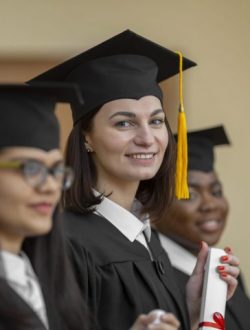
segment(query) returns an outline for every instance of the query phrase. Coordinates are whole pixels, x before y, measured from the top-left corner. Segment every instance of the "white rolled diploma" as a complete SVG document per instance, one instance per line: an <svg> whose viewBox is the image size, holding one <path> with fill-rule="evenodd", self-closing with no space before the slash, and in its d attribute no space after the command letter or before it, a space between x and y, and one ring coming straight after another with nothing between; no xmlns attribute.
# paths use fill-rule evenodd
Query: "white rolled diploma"
<svg viewBox="0 0 250 330"><path fill-rule="evenodd" d="M224 319L225 313L226 302L227 290L227 283L221 279L219 274L217 270L218 265L221 263L220 260L221 256L225 255L225 251L221 249L215 248L210 248L207 260L205 267L205 273L203 285L202 298L201 308L200 315L200 324L203 322L208 322L216 324L214 317L214 313L220 313ZM202 325L198 328L201 330L216 329L211 325Z"/></svg>

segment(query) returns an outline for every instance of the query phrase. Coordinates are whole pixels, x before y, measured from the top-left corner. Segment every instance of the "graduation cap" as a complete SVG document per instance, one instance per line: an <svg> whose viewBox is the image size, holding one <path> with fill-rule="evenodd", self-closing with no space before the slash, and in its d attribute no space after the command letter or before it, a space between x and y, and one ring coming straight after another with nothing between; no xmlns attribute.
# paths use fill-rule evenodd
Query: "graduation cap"
<svg viewBox="0 0 250 330"><path fill-rule="evenodd" d="M81 111L76 111L73 108L73 118L74 124L86 114L108 102L116 99L127 98L133 98L137 99L147 95L153 95L162 100L162 93L158 85L158 83L179 73L179 55L129 30L127 30L96 46L32 79L28 83L33 84L38 81L70 81L79 84L85 103ZM183 60L183 71L197 64L185 58Z"/></svg>
<svg viewBox="0 0 250 330"><path fill-rule="evenodd" d="M162 92L158 83L179 73L181 74L180 90L182 94L182 71L196 65L193 61L183 57L182 54L171 51L166 48L147 39L129 30L127 30L110 39L55 67L29 81L30 85L40 81L69 81L79 84L85 103L84 107L79 111L72 107L73 122L75 124L88 113L99 108L104 104L110 101L118 99L127 98L139 99L144 96L151 95L155 96L162 101ZM186 125L183 105L180 110L178 129L180 136L178 143L176 181L176 194L177 198L188 198L187 172L186 161L187 157L186 148Z"/></svg>
<svg viewBox="0 0 250 330"><path fill-rule="evenodd" d="M218 126L205 129L193 131L188 132L188 170L197 170L207 172L213 171L214 167L214 147L221 145L230 145L229 139L223 126L222 125Z"/></svg>
<svg viewBox="0 0 250 330"><path fill-rule="evenodd" d="M0 148L21 146L24 147L33 147L45 150L50 150L59 147L59 125L54 110L57 102L66 102L74 104L75 108L82 106L83 102L81 94L77 86L66 84L41 83L34 86L30 86L22 84L0 84Z"/></svg>

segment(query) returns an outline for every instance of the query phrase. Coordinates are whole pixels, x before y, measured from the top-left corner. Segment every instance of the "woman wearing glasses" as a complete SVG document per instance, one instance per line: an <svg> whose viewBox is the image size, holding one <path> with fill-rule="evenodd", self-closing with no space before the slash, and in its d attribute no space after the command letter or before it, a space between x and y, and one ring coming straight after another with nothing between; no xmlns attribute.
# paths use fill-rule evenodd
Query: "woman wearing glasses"
<svg viewBox="0 0 250 330"><path fill-rule="evenodd" d="M87 329L84 313L85 308L80 297L67 260L60 220L57 216L57 206L61 194L61 190L70 186L73 178L72 171L64 166L62 156L59 150L59 132L58 123L54 113L55 101L71 101L77 95L74 87L32 87L17 85L7 86L3 84L0 88L0 302L0 330L28 329L37 330L54 329L59 330Z"/></svg>

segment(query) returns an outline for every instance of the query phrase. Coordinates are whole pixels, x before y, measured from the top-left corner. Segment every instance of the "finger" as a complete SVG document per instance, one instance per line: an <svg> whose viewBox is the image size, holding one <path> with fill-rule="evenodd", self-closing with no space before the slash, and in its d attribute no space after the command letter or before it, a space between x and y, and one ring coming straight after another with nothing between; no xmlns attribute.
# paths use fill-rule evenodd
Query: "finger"
<svg viewBox="0 0 250 330"><path fill-rule="evenodd" d="M146 329L149 330L178 330L179 328L179 327L166 324L160 323L162 324L155 324L157 325L152 324L147 327Z"/></svg>
<svg viewBox="0 0 250 330"><path fill-rule="evenodd" d="M147 322L147 316L143 314L138 317L133 325L130 329L131 330L144 330L148 323Z"/></svg>
<svg viewBox="0 0 250 330"><path fill-rule="evenodd" d="M231 247L228 246L224 248L224 251L228 254L233 254L233 252L231 248Z"/></svg>
<svg viewBox="0 0 250 330"><path fill-rule="evenodd" d="M174 326L177 327L181 326L180 325L180 322L178 320L175 316L175 315L171 313L167 313L161 316L161 320L164 324L164 322Z"/></svg>
<svg viewBox="0 0 250 330"><path fill-rule="evenodd" d="M196 264L194 269L193 274L197 274L204 273L204 269L206 261L208 254L209 249L207 243L203 241L201 241L201 248L198 255Z"/></svg>
<svg viewBox="0 0 250 330"><path fill-rule="evenodd" d="M235 278L229 275L228 275L222 279L225 280L228 284L227 300L229 300L234 294L238 284L238 280Z"/></svg>
<svg viewBox="0 0 250 330"><path fill-rule="evenodd" d="M220 278L227 283L228 287L227 294L227 300L229 300L233 295L236 289L238 284L238 280L234 277L224 272L220 273Z"/></svg>
<svg viewBox="0 0 250 330"><path fill-rule="evenodd" d="M225 263L229 264L233 266L239 266L240 264L239 258L234 255L225 255L221 257L220 260L221 263Z"/></svg>
<svg viewBox="0 0 250 330"><path fill-rule="evenodd" d="M224 265L219 265L217 268L218 273L223 274L221 273L225 273L232 276L232 277L236 278L238 277L240 273L240 269L237 267L231 266L226 264Z"/></svg>

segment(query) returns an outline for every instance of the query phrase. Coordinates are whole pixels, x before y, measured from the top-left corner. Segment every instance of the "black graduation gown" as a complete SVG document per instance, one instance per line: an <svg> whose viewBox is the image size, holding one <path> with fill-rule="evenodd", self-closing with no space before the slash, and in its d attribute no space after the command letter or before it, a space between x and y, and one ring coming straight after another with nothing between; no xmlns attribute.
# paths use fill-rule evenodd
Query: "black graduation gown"
<svg viewBox="0 0 250 330"><path fill-rule="evenodd" d="M6 283L6 281L0 278L0 298L1 296L0 305L0 330L46 330L46 329L42 322L32 308Z"/></svg>
<svg viewBox="0 0 250 330"><path fill-rule="evenodd" d="M241 278L239 278L239 284L233 297L227 302L225 318L226 322L226 330L250 330L250 301L245 292L242 282ZM176 274L176 278L183 292L185 292L185 287L189 277L188 275L179 270L174 268Z"/></svg>
<svg viewBox="0 0 250 330"><path fill-rule="evenodd" d="M175 314L181 323L181 329L186 330L190 329L188 316L185 301L175 282L173 271L168 258L161 246L157 235L153 231L150 243L156 262L152 262L146 248L137 241L131 242L105 218L95 214L85 215L68 212L64 212L63 216L65 225L66 234L69 240L71 255L76 276L86 302L89 306L95 320L94 329L113 330L128 330L134 322L138 315L159 308Z"/></svg>

